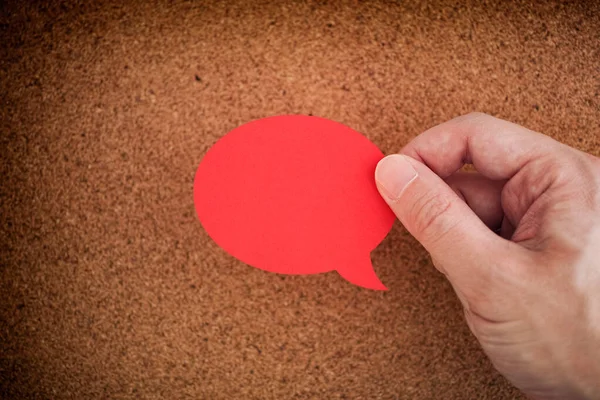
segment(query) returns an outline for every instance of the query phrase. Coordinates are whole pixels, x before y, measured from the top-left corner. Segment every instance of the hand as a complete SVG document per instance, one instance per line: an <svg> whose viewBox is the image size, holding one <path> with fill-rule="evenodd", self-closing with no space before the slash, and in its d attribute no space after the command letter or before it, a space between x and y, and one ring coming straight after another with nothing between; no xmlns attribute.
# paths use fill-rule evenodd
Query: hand
<svg viewBox="0 0 600 400"><path fill-rule="evenodd" d="M430 253L434 264L449 280L463 305L468 325L497 369L515 385L531 397L542 399L600 398L600 159L562 144L544 135L487 115L475 113L460 117L430 129L416 138L397 155L388 156L379 163L375 174L378 189L405 227ZM478 173L457 172L465 164L473 164Z"/></svg>

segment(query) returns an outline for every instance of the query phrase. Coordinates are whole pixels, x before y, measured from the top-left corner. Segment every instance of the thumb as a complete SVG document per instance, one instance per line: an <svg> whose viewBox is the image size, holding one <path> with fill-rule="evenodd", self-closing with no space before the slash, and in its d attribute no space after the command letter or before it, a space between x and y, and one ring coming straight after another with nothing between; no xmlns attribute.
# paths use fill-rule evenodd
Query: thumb
<svg viewBox="0 0 600 400"><path fill-rule="evenodd" d="M488 264L484 261L499 253L501 239L488 228L469 207L445 182L425 165L405 155L395 154L383 158L377 166L375 173L376 182L379 192L405 227L441 265L436 265L454 283L459 284L463 275L471 281L475 274L483 274L482 266Z"/></svg>

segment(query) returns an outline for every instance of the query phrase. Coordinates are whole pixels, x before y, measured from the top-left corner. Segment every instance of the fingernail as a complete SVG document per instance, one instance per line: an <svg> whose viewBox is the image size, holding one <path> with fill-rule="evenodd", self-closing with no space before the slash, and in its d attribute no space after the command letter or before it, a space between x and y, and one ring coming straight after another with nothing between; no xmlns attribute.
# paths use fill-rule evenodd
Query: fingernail
<svg viewBox="0 0 600 400"><path fill-rule="evenodd" d="M404 155L394 154L386 157L379 161L375 173L375 178L382 193L384 195L390 200L396 200L411 181L417 177L417 173L416 171Z"/></svg>

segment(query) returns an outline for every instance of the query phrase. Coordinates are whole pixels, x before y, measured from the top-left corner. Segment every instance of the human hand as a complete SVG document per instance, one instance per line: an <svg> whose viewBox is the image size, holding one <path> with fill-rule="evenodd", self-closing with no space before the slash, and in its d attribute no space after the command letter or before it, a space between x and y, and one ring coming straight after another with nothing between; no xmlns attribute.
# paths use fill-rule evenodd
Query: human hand
<svg viewBox="0 0 600 400"><path fill-rule="evenodd" d="M600 398L600 159L566 146L544 135L484 114L476 113L457 118L426 131L401 150L401 155L391 155L380 161L375 174L379 191L409 232L430 252L434 265L447 277L461 301L469 327L498 371L529 396L539 399ZM478 173L458 172L464 164L473 164Z"/></svg>

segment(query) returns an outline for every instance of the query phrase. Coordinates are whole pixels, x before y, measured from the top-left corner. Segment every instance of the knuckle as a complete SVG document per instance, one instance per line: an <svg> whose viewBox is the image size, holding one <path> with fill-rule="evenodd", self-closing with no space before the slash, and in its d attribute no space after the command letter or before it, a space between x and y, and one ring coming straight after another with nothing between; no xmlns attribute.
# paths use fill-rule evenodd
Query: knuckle
<svg viewBox="0 0 600 400"><path fill-rule="evenodd" d="M591 156L591 170L592 178L590 181L595 183L593 186L595 197L598 205L600 205L600 158L595 157Z"/></svg>
<svg viewBox="0 0 600 400"><path fill-rule="evenodd" d="M423 237L430 241L434 240L438 240L448 232L452 228L453 223L450 219L446 218L448 212L453 205L453 201L447 196L436 194L427 193L418 198L414 204L411 211L413 229Z"/></svg>
<svg viewBox="0 0 600 400"><path fill-rule="evenodd" d="M481 112L475 111L469 113L464 116L466 120L475 121L484 121L489 120L493 117L488 114Z"/></svg>
<svg viewBox="0 0 600 400"><path fill-rule="evenodd" d="M570 165L572 169L561 168L562 173L559 177L561 182L566 186L569 186L573 192L572 196L573 200L578 198L584 200L585 205L594 210L600 210L600 159L589 154L588 153L574 153Z"/></svg>
<svg viewBox="0 0 600 400"><path fill-rule="evenodd" d="M467 116L474 119L485 118L489 117L489 115L485 113L477 111L473 111L469 113L468 112Z"/></svg>

